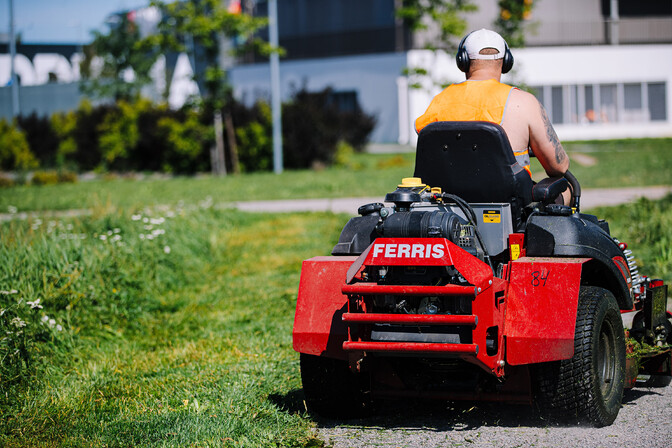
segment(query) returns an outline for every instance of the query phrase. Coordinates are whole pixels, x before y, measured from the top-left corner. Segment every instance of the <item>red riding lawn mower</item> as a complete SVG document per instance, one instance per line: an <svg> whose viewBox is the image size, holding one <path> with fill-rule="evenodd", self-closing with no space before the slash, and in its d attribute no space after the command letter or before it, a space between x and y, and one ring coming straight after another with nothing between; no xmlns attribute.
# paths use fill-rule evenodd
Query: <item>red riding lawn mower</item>
<svg viewBox="0 0 672 448"><path fill-rule="evenodd" d="M569 171L564 178L546 179L534 185L526 172L517 164L504 131L498 125L482 122L442 122L429 125L419 133L414 177L406 179L380 203L367 204L345 226L331 256L317 256L303 262L293 333L293 348L299 352L305 400L310 411L326 417L351 418L368 414L377 398L433 398L447 400L485 400L536 404L540 410L559 420L603 426L613 423L621 406L623 391L646 379L647 386L668 386L672 373L672 326L667 308L667 285L639 274L628 246L611 237L607 221L580 212L580 185ZM552 203L554 197L571 187L572 207ZM635 313L629 334L624 331L622 313Z"/></svg>

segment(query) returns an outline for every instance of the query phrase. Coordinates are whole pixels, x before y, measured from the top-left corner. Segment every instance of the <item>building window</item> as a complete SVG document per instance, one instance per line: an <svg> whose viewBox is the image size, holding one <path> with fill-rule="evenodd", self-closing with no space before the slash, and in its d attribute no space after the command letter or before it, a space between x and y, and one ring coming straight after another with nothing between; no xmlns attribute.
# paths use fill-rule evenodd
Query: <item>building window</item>
<svg viewBox="0 0 672 448"><path fill-rule="evenodd" d="M655 121L667 121L666 104L667 106L666 97L666 85L662 82L658 82L656 83L648 83L647 87L648 95L648 104L650 116L650 120Z"/></svg>
<svg viewBox="0 0 672 448"><path fill-rule="evenodd" d="M535 86L530 90L544 106L553 124L628 123L642 123L667 120L667 109L666 82L643 82L641 83L595 84L555 86Z"/></svg>
<svg viewBox="0 0 672 448"><path fill-rule="evenodd" d="M552 86L551 91L551 99L552 101L550 109L551 109L551 121L555 123L565 123L564 117L563 96L563 90L562 86Z"/></svg>
<svg viewBox="0 0 672 448"><path fill-rule="evenodd" d="M599 95L600 99L599 104L598 121L607 123L608 122L616 122L618 117L617 112L617 91L616 84L605 84L599 86Z"/></svg>

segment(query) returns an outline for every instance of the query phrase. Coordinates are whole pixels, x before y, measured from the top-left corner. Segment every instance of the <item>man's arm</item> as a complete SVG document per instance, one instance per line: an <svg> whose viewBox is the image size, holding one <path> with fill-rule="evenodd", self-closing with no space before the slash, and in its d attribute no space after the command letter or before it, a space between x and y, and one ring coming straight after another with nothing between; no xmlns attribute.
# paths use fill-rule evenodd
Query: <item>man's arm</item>
<svg viewBox="0 0 672 448"><path fill-rule="evenodd" d="M552 177L561 176L566 172L569 167L569 159L561 144L544 108L534 96L529 94L526 103L527 114L529 118L529 124L530 146L535 155L538 159L548 175Z"/></svg>

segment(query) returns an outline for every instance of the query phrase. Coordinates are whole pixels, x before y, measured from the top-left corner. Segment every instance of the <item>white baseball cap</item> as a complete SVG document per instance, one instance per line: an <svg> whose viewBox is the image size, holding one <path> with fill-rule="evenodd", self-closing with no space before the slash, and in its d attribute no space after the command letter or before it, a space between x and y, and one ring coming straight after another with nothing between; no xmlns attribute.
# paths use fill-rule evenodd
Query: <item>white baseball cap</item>
<svg viewBox="0 0 672 448"><path fill-rule="evenodd" d="M506 43L502 36L493 31L484 28L479 30L471 32L465 39L464 46L470 59L500 59L504 58L506 46ZM498 54L480 54L480 51L486 48L492 48L497 50Z"/></svg>

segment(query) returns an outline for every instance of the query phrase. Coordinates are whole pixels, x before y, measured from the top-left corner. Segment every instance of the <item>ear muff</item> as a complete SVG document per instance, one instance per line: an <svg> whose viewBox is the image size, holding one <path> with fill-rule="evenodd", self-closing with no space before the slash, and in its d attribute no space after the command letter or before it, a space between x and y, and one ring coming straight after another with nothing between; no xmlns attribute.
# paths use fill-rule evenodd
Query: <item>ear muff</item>
<svg viewBox="0 0 672 448"><path fill-rule="evenodd" d="M458 49L456 55L456 63L459 70L466 73L468 72L470 64L470 60L464 44L467 38L472 32L463 37L459 44Z"/></svg>
<svg viewBox="0 0 672 448"><path fill-rule="evenodd" d="M470 60L464 44L469 35L474 32L473 31L463 37L459 44L456 55L456 62L458 69L467 74L470 66ZM505 52L503 60L502 71L503 74L508 73L512 69L514 62L514 58L509 48L508 44L505 40Z"/></svg>
<svg viewBox="0 0 672 448"><path fill-rule="evenodd" d="M508 43L505 42L505 52L503 60L502 71L503 75L509 72L512 68L514 63L514 58L508 46Z"/></svg>

